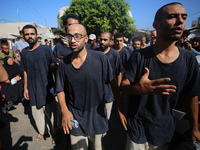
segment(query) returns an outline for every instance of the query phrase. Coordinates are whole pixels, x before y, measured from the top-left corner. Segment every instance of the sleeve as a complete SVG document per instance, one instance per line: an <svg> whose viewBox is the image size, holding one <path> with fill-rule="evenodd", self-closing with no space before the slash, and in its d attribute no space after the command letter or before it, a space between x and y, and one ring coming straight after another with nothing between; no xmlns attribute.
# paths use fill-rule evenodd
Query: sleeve
<svg viewBox="0 0 200 150"><path fill-rule="evenodd" d="M116 65L116 66L115 70L116 68L115 73L116 76L120 74L118 73L121 73L123 68L122 63L120 57L120 56L117 52L118 56L117 54Z"/></svg>
<svg viewBox="0 0 200 150"><path fill-rule="evenodd" d="M140 71L143 71L144 67L141 68L140 66L143 66L143 58L142 60L141 56L139 52L137 53L132 53L129 60L128 60L126 65L125 68L125 75L132 83L137 82L138 78L139 80L140 78L143 73ZM137 75L137 80L136 78Z"/></svg>
<svg viewBox="0 0 200 150"><path fill-rule="evenodd" d="M25 62L24 51L22 51L21 55L20 68L21 71L26 71L26 70L25 67L26 69Z"/></svg>
<svg viewBox="0 0 200 150"><path fill-rule="evenodd" d="M59 58L58 57L57 50L57 47L59 46L55 45L53 53L55 59Z"/></svg>
<svg viewBox="0 0 200 150"><path fill-rule="evenodd" d="M46 46L49 56L50 64L55 63L56 63L56 60L50 47L48 46Z"/></svg>
<svg viewBox="0 0 200 150"><path fill-rule="evenodd" d="M61 60L59 65L57 69L56 82L56 92L58 93L64 91L64 86L65 80L64 70L63 66L64 68L64 64L63 60Z"/></svg>
<svg viewBox="0 0 200 150"><path fill-rule="evenodd" d="M193 97L195 96L199 96L200 94L200 76L199 65L194 55L191 60L190 59L188 74L186 82L183 89L183 93L187 94L188 95Z"/></svg>
<svg viewBox="0 0 200 150"><path fill-rule="evenodd" d="M103 72L105 76L105 83L107 84L111 82L109 81L112 81L114 77L114 76L111 65L110 64L108 59L105 54L102 54L106 57L104 57L105 59L106 60L102 62L106 63L103 65L107 67L103 67L104 71Z"/></svg>

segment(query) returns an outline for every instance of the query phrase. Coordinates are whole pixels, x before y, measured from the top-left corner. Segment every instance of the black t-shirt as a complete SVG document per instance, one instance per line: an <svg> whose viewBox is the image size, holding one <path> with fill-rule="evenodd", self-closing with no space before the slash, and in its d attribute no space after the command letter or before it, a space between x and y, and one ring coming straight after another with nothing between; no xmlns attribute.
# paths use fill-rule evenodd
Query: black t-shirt
<svg viewBox="0 0 200 150"><path fill-rule="evenodd" d="M68 46L62 42L64 41L59 42L57 43L53 52L54 57L57 58L59 57L57 56L65 56L71 53L71 51L70 47L66 47Z"/></svg>
<svg viewBox="0 0 200 150"><path fill-rule="evenodd" d="M122 72L122 77L124 75L125 71L125 67L128 60L131 54L125 47L123 47L120 52L119 52L122 64L123 67Z"/></svg>
<svg viewBox="0 0 200 150"><path fill-rule="evenodd" d="M87 52L87 56L80 68L74 68L71 62L71 54L67 55L63 59L60 63L57 71L56 90L58 93L64 91L66 99L66 103L69 109L72 113L75 120L79 121L79 128L75 129L73 128L70 132L70 134L77 136L81 135L85 136L89 136L104 133L108 131L108 121L106 115L105 102L106 104L105 93L105 88L108 83L113 79L112 69L106 55L101 52L94 51L88 50Z"/></svg>
<svg viewBox="0 0 200 150"><path fill-rule="evenodd" d="M193 97L199 95L199 91L200 79L199 69L197 61L194 55L190 51L179 48L180 54L178 58L174 62L167 64L162 63L155 55L152 46L151 46L141 50L136 50L131 56L127 63L125 76L130 80L131 84L136 84L144 73L144 69L146 66L149 70L149 79L152 80L167 77L171 78L170 82L165 84L171 84L177 87L176 93L170 93L170 95L149 95L145 94L141 95L132 95L130 99L128 119L129 128L128 132L132 140L137 143L141 143L150 142L154 145L160 146L170 142L174 132L175 124L175 118L172 110L175 106L177 102L180 92Z"/></svg>
<svg viewBox="0 0 200 150"><path fill-rule="evenodd" d="M44 105L56 99L54 97L50 92L50 90L54 85L54 83L51 70L50 69L50 64L56 62L56 60L54 59L52 51L50 47L46 45L41 45L32 51L30 51L26 48L22 50L21 57L20 69L27 72L27 83L30 100L30 105L33 106L37 106L39 107Z"/></svg>

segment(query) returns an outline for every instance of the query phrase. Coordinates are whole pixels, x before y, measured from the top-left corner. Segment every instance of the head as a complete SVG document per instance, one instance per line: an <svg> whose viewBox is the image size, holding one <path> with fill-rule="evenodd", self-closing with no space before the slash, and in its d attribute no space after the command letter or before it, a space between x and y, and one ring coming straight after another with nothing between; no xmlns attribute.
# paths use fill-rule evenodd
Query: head
<svg viewBox="0 0 200 150"><path fill-rule="evenodd" d="M29 43L29 45L33 45L37 43L37 36L38 38L37 29L32 25L25 25L22 30L23 32L24 38L27 43Z"/></svg>
<svg viewBox="0 0 200 150"><path fill-rule="evenodd" d="M156 43L156 37L153 37L152 36L150 45L152 45Z"/></svg>
<svg viewBox="0 0 200 150"><path fill-rule="evenodd" d="M85 47L85 43L87 43L88 39L87 32L84 26L80 24L74 24L70 25L67 31L67 35L69 42L70 47L73 52L78 52L82 51Z"/></svg>
<svg viewBox="0 0 200 150"><path fill-rule="evenodd" d="M7 64L11 66L14 64L14 61L12 57L8 56L4 58L4 64Z"/></svg>
<svg viewBox="0 0 200 150"><path fill-rule="evenodd" d="M101 32L100 41L100 48L103 52L105 50L109 47L111 39L112 39L112 34L109 32L103 32L102 34Z"/></svg>
<svg viewBox="0 0 200 150"><path fill-rule="evenodd" d="M8 55L9 53L9 45L7 41L8 40L1 40L1 49L2 53L5 53L3 54Z"/></svg>
<svg viewBox="0 0 200 150"><path fill-rule="evenodd" d="M79 18L77 15L73 14L70 14L66 15L63 19L63 28L66 32L67 34L67 30L70 25L75 24L79 24L80 23Z"/></svg>
<svg viewBox="0 0 200 150"><path fill-rule="evenodd" d="M174 3L170 3L165 5L162 7L157 11L155 16L153 25L157 32L158 39L159 38L160 38L166 41L173 42L180 39L183 33L186 23L187 14L185 9L181 3L175 2Z"/></svg>
<svg viewBox="0 0 200 150"><path fill-rule="evenodd" d="M184 30L181 38L182 42L186 42L188 39L189 34L190 36L190 31L188 30Z"/></svg>
<svg viewBox="0 0 200 150"><path fill-rule="evenodd" d="M23 38L23 31L21 29L19 32L21 38Z"/></svg>
<svg viewBox="0 0 200 150"><path fill-rule="evenodd" d="M115 48L117 49L121 49L123 47L124 39L124 35L121 33L119 32L114 35L114 40Z"/></svg>
<svg viewBox="0 0 200 150"><path fill-rule="evenodd" d="M135 38L133 39L132 40L132 46L134 49L134 50L142 48L141 47L141 40L139 38Z"/></svg>
<svg viewBox="0 0 200 150"><path fill-rule="evenodd" d="M46 39L44 40L46 45L50 44L49 43L48 39Z"/></svg>
<svg viewBox="0 0 200 150"><path fill-rule="evenodd" d="M146 37L142 36L144 37L141 37L141 45L145 45L146 43Z"/></svg>
<svg viewBox="0 0 200 150"><path fill-rule="evenodd" d="M89 43L93 46L95 46L96 42L96 35L94 34L90 34L89 37Z"/></svg>
<svg viewBox="0 0 200 150"><path fill-rule="evenodd" d="M153 37L157 37L157 33L156 30L152 30L151 33L151 39Z"/></svg>
<svg viewBox="0 0 200 150"><path fill-rule="evenodd" d="M200 45L200 37L196 37L192 39L192 47L195 48L199 47Z"/></svg>
<svg viewBox="0 0 200 150"><path fill-rule="evenodd" d="M114 34L113 36L112 34L111 39L109 46L112 47L114 46Z"/></svg>

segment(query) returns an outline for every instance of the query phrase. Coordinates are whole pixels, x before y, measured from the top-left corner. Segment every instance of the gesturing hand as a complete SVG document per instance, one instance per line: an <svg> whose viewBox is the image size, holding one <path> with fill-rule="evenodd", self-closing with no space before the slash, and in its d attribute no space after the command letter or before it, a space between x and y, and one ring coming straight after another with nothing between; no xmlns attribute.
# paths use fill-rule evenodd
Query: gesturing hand
<svg viewBox="0 0 200 150"><path fill-rule="evenodd" d="M172 80L169 78L162 78L154 80L149 80L148 75L149 77L149 69L145 67L145 73L141 78L140 80L137 84L137 86L139 86L141 90L141 93L144 94L158 94L169 95L170 92L176 92L176 86L172 85L162 84L170 81Z"/></svg>

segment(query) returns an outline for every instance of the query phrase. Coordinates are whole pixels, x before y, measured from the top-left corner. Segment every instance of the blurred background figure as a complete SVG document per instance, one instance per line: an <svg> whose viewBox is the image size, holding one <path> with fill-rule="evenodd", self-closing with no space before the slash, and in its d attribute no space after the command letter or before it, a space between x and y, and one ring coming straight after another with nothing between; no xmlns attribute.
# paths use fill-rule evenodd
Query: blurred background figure
<svg viewBox="0 0 200 150"><path fill-rule="evenodd" d="M17 104L19 101L20 99L20 102L23 96L23 79L22 81L23 74L21 70L20 72L20 68L18 64L14 62L13 58L9 56L8 56L4 58L4 64L3 66L8 74L9 78L5 82L1 84L1 92L4 99L4 103L2 106L2 112L5 113L9 110L14 109L14 104Z"/></svg>

